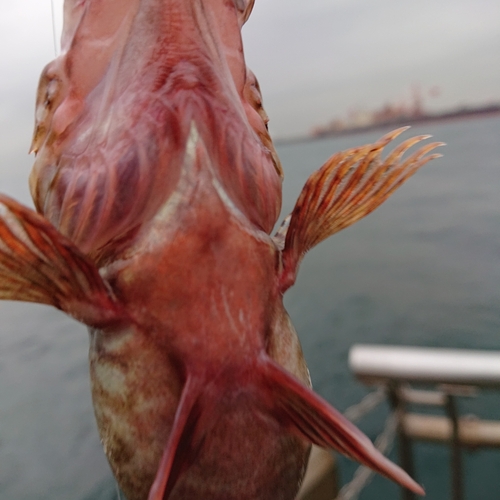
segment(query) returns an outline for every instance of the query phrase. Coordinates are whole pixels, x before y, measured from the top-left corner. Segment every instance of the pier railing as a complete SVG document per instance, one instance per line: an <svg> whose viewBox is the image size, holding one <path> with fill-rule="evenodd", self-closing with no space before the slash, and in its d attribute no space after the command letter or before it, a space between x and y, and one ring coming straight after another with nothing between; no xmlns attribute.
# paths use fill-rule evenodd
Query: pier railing
<svg viewBox="0 0 500 500"><path fill-rule="evenodd" d="M482 388L500 389L500 352L450 349L363 345L356 345L349 352L349 366L357 378L367 385L382 388L386 393L392 408L395 420L400 464L410 475L415 476L412 448L412 441L428 441L444 443L450 445L451 495L452 500L464 500L462 448L500 447L500 421L483 420L477 417L461 416L457 404L457 397L475 397ZM427 415L409 410L415 406L430 406L442 408L443 415ZM415 495L406 489L402 491L402 500L415 500Z"/></svg>

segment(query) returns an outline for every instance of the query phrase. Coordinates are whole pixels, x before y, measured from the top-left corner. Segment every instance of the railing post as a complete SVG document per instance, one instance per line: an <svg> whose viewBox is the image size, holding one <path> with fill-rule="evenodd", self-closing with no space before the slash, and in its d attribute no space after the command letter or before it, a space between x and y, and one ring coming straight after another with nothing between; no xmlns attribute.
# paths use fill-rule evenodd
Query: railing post
<svg viewBox="0 0 500 500"><path fill-rule="evenodd" d="M404 430L403 421L403 417L405 410L405 403L399 396L400 385L396 383L389 384L388 393L392 409L396 413L397 423L398 445L399 461L401 466L410 476L414 478L414 466L411 442ZM406 488L402 488L401 496L402 500L416 500L415 494Z"/></svg>
<svg viewBox="0 0 500 500"><path fill-rule="evenodd" d="M450 444L451 450L450 448L451 458L450 462L451 470L451 486L452 500L463 500L463 470L462 463L461 446L459 434L459 424L455 400L452 395L448 394L446 398L446 412L451 421L452 429Z"/></svg>

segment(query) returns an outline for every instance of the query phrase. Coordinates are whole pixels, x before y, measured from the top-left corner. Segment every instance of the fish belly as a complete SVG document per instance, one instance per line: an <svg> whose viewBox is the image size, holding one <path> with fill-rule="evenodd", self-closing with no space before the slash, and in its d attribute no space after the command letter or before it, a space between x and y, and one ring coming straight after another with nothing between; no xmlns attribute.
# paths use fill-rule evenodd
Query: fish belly
<svg viewBox="0 0 500 500"><path fill-rule="evenodd" d="M293 500L302 478L310 446L306 441L293 435L259 400L270 397L266 388L259 385L259 374L253 374L259 356L268 355L308 385L309 380L298 341L275 287L277 251L269 236L249 223L230 202L209 169L195 169L190 173L188 168L170 202L126 254L108 269L108 277L120 299L136 319L137 325L120 332L92 331L90 357L93 398L98 425L105 451L118 482L129 500L146 499L171 432L187 376L192 374L204 380L195 408L200 415L192 433L192 441L183 447L183 468L168 499L247 500Z"/></svg>

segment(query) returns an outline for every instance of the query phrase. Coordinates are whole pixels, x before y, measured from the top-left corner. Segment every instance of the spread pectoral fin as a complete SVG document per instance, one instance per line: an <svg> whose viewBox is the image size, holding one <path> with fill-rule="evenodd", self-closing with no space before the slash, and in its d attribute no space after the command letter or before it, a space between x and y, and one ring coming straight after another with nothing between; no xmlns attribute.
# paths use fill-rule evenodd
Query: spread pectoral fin
<svg viewBox="0 0 500 500"><path fill-rule="evenodd" d="M91 326L100 326L125 320L126 314L112 295L93 263L88 259L66 238L62 235L42 216L4 195L0 195L0 299L34 302L55 306L79 320Z"/></svg>
<svg viewBox="0 0 500 500"><path fill-rule="evenodd" d="M385 159L381 158L383 148L404 131L406 127L391 132L373 144L351 149L335 154L317 171L309 177L292 212L288 228L283 227L276 236L278 246L283 245L283 270L280 278L281 290L284 291L294 283L299 263L305 253L320 242L337 232L351 225L374 210L424 164L441 155L428 153L443 143L429 143L402 161L402 156L408 149L429 136L418 136L405 141L397 147Z"/></svg>
<svg viewBox="0 0 500 500"><path fill-rule="evenodd" d="M260 371L263 376L272 409L278 420L290 429L312 443L325 448L332 448L383 475L420 495L424 495L424 490L405 472L379 452L368 438L355 426L324 400L306 387L272 360L264 356L261 360Z"/></svg>

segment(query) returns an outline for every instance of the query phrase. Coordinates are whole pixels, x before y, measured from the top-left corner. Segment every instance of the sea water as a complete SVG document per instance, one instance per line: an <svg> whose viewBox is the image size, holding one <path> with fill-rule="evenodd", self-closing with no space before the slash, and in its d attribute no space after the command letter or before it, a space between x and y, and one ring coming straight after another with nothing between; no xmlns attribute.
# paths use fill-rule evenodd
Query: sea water
<svg viewBox="0 0 500 500"><path fill-rule="evenodd" d="M441 151L445 156L425 166L380 208L365 219L314 248L303 260L296 285L287 293L285 301L302 342L316 391L342 411L358 401L369 391L350 374L347 363L348 350L354 343L367 343L500 350L500 117L418 125L403 136L432 133L435 139L448 143ZM115 485L100 445L91 405L87 360L88 340L85 328L50 307L0 301L0 498L11 500L111 500L117 498ZM278 150L285 170L283 215L289 213L307 177L334 152L377 140L386 130L280 146ZM449 498L449 451L443 444L415 444L416 479L425 485L428 500ZM466 495L467 499L497 500L500 450L464 452ZM489 391L479 398L458 400L460 412L500 420L500 395ZM27 171L21 169L0 174L0 191L27 199ZM361 500L399 499L398 487L378 476L362 493ZM388 407L383 407L359 423L362 429L373 439L382 430ZM341 479L348 482L356 466L344 458L340 462Z"/></svg>

